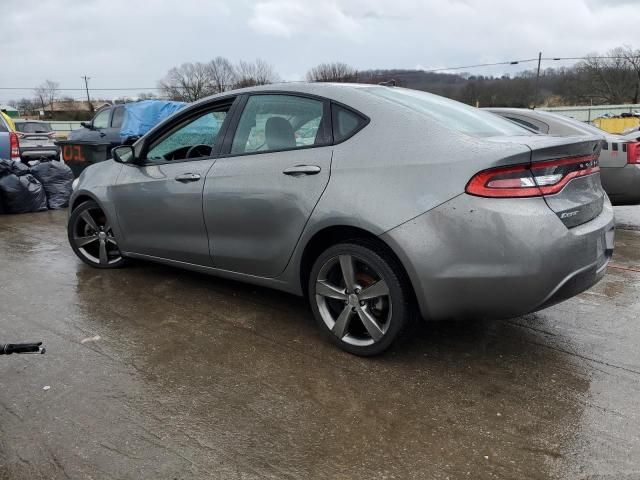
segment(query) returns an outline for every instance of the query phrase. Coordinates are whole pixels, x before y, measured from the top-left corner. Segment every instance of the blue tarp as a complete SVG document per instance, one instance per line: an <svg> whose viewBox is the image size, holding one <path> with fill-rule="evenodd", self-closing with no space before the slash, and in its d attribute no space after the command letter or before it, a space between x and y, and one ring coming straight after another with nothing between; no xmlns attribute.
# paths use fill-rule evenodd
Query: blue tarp
<svg viewBox="0 0 640 480"><path fill-rule="evenodd" d="M129 137L138 137L143 135L163 120L187 105L183 102L156 100L147 100L138 102L125 104L125 114L123 123L121 128L120 135L123 140Z"/></svg>

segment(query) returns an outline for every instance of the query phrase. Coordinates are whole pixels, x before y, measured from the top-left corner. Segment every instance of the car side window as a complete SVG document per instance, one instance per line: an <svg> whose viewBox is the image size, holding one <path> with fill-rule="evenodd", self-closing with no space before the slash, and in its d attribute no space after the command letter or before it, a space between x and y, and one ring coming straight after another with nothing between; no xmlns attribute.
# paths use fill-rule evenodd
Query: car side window
<svg viewBox="0 0 640 480"><path fill-rule="evenodd" d="M334 142L337 143L349 138L366 125L366 119L360 115L337 104L332 104L333 132Z"/></svg>
<svg viewBox="0 0 640 480"><path fill-rule="evenodd" d="M125 109L123 106L119 106L114 108L111 121L111 127L120 129L122 125L124 118L125 113Z"/></svg>
<svg viewBox="0 0 640 480"><path fill-rule="evenodd" d="M532 123L518 117L509 116L508 119L525 127L536 132L540 132L540 130L539 126L535 125Z"/></svg>
<svg viewBox="0 0 640 480"><path fill-rule="evenodd" d="M215 111L209 111L192 118L151 145L146 157L148 162L156 162L163 163L168 160L176 160L193 159L211 156L212 151L218 140L218 135L230 107L226 107Z"/></svg>
<svg viewBox="0 0 640 480"><path fill-rule="evenodd" d="M93 120L93 128L100 129L107 128L109 121L110 109L105 109L96 115Z"/></svg>
<svg viewBox="0 0 640 480"><path fill-rule="evenodd" d="M235 132L231 149L232 154L252 153L285 150L325 144L323 133L324 105L323 101L304 97L285 95L253 95L248 99Z"/></svg>

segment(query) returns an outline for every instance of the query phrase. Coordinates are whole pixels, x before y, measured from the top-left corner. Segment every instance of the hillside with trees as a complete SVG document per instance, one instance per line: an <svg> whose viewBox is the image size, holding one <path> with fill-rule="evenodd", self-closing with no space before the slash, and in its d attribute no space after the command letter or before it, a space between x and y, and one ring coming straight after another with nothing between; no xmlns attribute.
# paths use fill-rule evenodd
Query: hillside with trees
<svg viewBox="0 0 640 480"><path fill-rule="evenodd" d="M343 62L322 63L310 68L305 75L305 81L322 82L350 82L374 84L390 84L434 93L480 107L495 106L517 107L577 105L636 104L640 102L640 50L625 45L603 53L592 53L580 59L573 66L558 68L543 68L538 79L538 92L535 100L537 70L527 70L511 75L494 76L474 74L472 70L458 73L404 69L377 69L359 70ZM161 98L191 102L207 96L237 88L280 82L280 77L273 66L263 60L232 62L219 55L207 62L185 63L170 69L158 83L155 92L142 92L135 98L124 97L109 101L114 103L154 98ZM8 103L24 113L36 115L43 110L46 118L85 119L91 112L57 112L55 107L62 103L68 103L74 100L59 96L59 83L47 80L33 90L33 96Z"/></svg>

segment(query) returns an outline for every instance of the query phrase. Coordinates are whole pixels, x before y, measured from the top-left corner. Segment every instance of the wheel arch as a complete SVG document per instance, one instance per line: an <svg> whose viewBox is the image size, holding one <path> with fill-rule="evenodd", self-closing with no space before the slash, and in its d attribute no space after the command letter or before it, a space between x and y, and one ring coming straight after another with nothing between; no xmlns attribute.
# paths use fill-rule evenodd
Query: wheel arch
<svg viewBox="0 0 640 480"><path fill-rule="evenodd" d="M315 233L307 242L300 259L299 275L299 279L303 295L306 299L308 295L307 287L312 267L314 262L323 251L336 244L352 240L366 240L376 244L392 255L402 269L401 274L409 287L412 300L416 303L416 297L413 283L404 264L394 250L384 241L378 236L363 228L346 225L333 225L324 228Z"/></svg>
<svg viewBox="0 0 640 480"><path fill-rule="evenodd" d="M100 205L100 202L91 194L87 192L83 191L78 194L72 201L69 206L69 212L73 212L79 205L86 201L92 200Z"/></svg>

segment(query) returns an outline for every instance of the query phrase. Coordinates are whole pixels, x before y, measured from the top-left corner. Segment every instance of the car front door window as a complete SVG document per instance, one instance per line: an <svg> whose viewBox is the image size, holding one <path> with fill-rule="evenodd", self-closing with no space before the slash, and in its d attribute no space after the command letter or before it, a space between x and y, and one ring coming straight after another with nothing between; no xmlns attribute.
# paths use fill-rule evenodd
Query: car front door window
<svg viewBox="0 0 640 480"><path fill-rule="evenodd" d="M96 129L103 129L108 127L110 110L107 109L100 112L94 117L93 123L93 127Z"/></svg>
<svg viewBox="0 0 640 480"><path fill-rule="evenodd" d="M163 163L167 161L201 158L210 156L218 140L218 135L228 112L228 108L220 110L210 111L190 120L152 145L147 154L147 161L151 163Z"/></svg>

